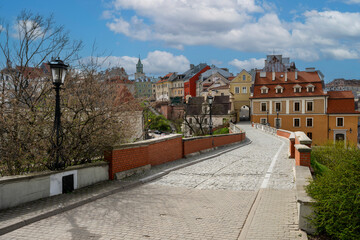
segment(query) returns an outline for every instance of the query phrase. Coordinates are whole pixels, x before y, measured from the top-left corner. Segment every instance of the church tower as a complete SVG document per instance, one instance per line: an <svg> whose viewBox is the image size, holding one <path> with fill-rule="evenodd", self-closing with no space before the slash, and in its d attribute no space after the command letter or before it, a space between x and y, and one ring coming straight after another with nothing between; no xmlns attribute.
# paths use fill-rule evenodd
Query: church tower
<svg viewBox="0 0 360 240"><path fill-rule="evenodd" d="M138 63L136 64L136 68L135 79L137 79L146 75L144 73L143 70L143 63L142 65L141 61L139 56Z"/></svg>

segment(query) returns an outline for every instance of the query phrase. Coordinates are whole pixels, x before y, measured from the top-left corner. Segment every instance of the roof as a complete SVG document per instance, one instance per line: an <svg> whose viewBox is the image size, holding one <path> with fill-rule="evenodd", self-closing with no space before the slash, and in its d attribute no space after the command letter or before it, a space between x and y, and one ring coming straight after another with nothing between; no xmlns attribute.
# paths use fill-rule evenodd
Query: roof
<svg viewBox="0 0 360 240"><path fill-rule="evenodd" d="M229 96L214 96L214 101L212 105L212 115L227 115L229 110L230 110L230 101ZM204 114L203 109L202 107L204 102L206 101L204 97L190 97L188 103L186 106L186 109L187 115L199 115Z"/></svg>
<svg viewBox="0 0 360 240"><path fill-rule="evenodd" d="M167 74L163 77L160 77L160 80L155 83L161 83L174 80L176 77L176 72L172 72Z"/></svg>
<svg viewBox="0 0 360 240"><path fill-rule="evenodd" d="M268 72L264 73L266 77L260 77L260 71L258 71L255 76L254 89L252 98L275 98L292 97L315 96L326 96L323 90L323 82L317 72L298 71L297 74L299 78L295 79L295 72L287 72L287 80L285 83L285 72L275 72L275 81L272 80L273 72ZM278 85L283 87L283 93L276 93L275 89ZM300 86L303 90L299 93L294 93L294 86ZM315 86L314 92L307 92L305 87L310 87L311 85ZM268 93L264 94L261 93L261 88L265 87L269 88Z"/></svg>
<svg viewBox="0 0 360 240"><path fill-rule="evenodd" d="M353 91L330 91L328 92L329 98L330 99L353 99L354 97L353 93L351 92Z"/></svg>
<svg viewBox="0 0 360 240"><path fill-rule="evenodd" d="M208 70L203 73L202 73L201 77L204 79L205 79L211 76L216 73L218 73L222 75L223 77L228 78L232 76L232 74L230 72L220 68L213 66L212 65L211 69Z"/></svg>
<svg viewBox="0 0 360 240"><path fill-rule="evenodd" d="M184 81L188 80L189 79L195 75L207 66L209 66L205 63L201 63L197 65L192 68L191 68L182 74L183 76L184 74Z"/></svg>

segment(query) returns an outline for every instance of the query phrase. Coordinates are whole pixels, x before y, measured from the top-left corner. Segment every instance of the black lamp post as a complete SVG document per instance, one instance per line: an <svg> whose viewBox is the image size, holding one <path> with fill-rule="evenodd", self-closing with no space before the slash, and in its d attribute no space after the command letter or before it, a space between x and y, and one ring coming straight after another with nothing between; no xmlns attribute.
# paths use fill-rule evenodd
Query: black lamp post
<svg viewBox="0 0 360 240"><path fill-rule="evenodd" d="M53 134L56 133L55 142L52 138L52 144L53 150L52 156L55 160L48 166L50 170L57 170L65 168L65 162L61 158L61 147L63 140L61 124L61 120L60 97L60 92L61 86L64 82L65 77L67 72L68 65L64 64L64 62L58 58L59 59L52 59L49 63L52 75L52 79L56 93L55 117L54 122Z"/></svg>
<svg viewBox="0 0 360 240"><path fill-rule="evenodd" d="M276 125L276 129L280 128L279 127L279 110L277 110L277 114Z"/></svg>
<svg viewBox="0 0 360 240"><path fill-rule="evenodd" d="M207 99L209 104L210 110L210 115L209 126L209 130L211 136L212 134L212 126L213 128L212 121L212 110L213 96L209 95L208 95Z"/></svg>

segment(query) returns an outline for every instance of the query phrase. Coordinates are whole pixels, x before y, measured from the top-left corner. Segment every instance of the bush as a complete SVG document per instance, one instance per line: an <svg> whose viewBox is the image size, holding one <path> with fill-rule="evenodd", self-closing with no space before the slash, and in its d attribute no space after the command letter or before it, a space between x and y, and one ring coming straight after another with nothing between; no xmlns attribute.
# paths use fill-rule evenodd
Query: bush
<svg viewBox="0 0 360 240"><path fill-rule="evenodd" d="M171 129L171 128L168 120L162 115L157 115L159 116L154 116L151 118L151 122L150 129L158 130L167 132L172 130Z"/></svg>
<svg viewBox="0 0 360 240"><path fill-rule="evenodd" d="M224 134L228 134L229 133L229 129L226 127L224 128L218 129L213 132L214 135Z"/></svg>
<svg viewBox="0 0 360 240"><path fill-rule="evenodd" d="M359 239L360 233L360 151L354 147L345 147L338 144L335 146L333 145L314 149L312 154L316 162L327 165L328 169L317 175L316 179L309 184L307 191L316 201L314 207L315 215L311 221L316 225L318 234L325 234L337 239Z"/></svg>

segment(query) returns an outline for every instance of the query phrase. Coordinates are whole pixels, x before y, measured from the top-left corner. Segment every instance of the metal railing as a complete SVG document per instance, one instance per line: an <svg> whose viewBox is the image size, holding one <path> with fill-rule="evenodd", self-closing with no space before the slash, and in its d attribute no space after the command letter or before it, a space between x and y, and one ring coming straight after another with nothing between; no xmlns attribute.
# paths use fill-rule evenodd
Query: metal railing
<svg viewBox="0 0 360 240"><path fill-rule="evenodd" d="M240 127L235 124L234 124L230 122L229 125L229 129L230 129L232 133L240 133L244 132Z"/></svg>

